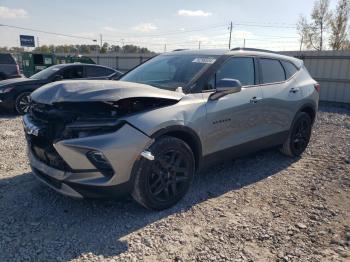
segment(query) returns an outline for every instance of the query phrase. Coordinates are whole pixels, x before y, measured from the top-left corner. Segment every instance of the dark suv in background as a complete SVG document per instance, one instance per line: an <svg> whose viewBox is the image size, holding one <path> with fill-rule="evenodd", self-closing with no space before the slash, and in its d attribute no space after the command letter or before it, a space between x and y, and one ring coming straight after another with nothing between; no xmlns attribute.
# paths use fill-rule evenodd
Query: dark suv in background
<svg viewBox="0 0 350 262"><path fill-rule="evenodd" d="M16 60L11 54L7 53L0 53L0 81L6 79L19 77L21 76L20 73L19 67L16 61Z"/></svg>
<svg viewBox="0 0 350 262"><path fill-rule="evenodd" d="M98 65L74 63L70 64L61 64L52 66L41 71L28 78L23 78L11 79L0 81L0 107L11 111L15 111L20 114L24 114L27 110L29 105L29 96L31 92L44 85L53 82L63 80L93 79L108 79L112 80L118 78L122 73L111 68Z"/></svg>

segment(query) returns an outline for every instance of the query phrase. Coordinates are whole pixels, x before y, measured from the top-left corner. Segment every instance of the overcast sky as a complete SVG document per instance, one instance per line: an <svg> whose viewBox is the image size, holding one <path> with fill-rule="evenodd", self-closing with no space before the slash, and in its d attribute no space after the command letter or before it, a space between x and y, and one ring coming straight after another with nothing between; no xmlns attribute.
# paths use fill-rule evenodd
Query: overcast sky
<svg viewBox="0 0 350 262"><path fill-rule="evenodd" d="M232 46L242 46L245 38L247 47L265 48L276 50L286 50L297 49L299 45L295 26L300 14L310 15L313 4L312 0L215 0L179 0L175 1L157 0L138 1L134 0L123 1L103 0L98 1L80 0L71 1L63 0L58 1L32 0L0 0L0 24L10 25L72 35L88 39L83 39L52 35L11 28L0 26L0 46L18 46L19 40L19 34L29 34L39 38L39 44L93 44L93 39L99 39L101 33L104 42L117 45L128 44L134 44L147 47L155 51L163 51L166 43L167 50L179 48L198 48L199 42L202 48L227 48L229 35L228 27L230 22L233 22ZM335 6L336 1L332 0L330 5Z"/></svg>

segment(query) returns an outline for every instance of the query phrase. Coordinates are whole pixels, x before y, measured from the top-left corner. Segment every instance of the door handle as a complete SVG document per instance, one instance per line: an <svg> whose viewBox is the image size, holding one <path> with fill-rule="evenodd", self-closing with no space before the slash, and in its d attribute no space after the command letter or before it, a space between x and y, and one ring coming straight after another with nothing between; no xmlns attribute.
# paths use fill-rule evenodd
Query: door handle
<svg viewBox="0 0 350 262"><path fill-rule="evenodd" d="M291 88L289 92L292 93L296 93L301 90L298 88Z"/></svg>
<svg viewBox="0 0 350 262"><path fill-rule="evenodd" d="M262 99L261 97L252 97L254 98L250 99L250 103L254 103L254 104L258 102L258 101Z"/></svg>

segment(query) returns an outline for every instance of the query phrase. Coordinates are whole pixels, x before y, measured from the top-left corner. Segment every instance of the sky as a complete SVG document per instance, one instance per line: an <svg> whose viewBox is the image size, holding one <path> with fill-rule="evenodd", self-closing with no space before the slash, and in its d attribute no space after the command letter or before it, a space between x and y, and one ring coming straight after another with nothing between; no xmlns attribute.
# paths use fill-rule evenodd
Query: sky
<svg viewBox="0 0 350 262"><path fill-rule="evenodd" d="M272 50L299 50L299 38L295 26L301 14L309 16L313 6L313 0L198 0L150 0L144 1L130 0L126 1L112 0L77 0L73 1L63 0L58 1L38 0L0 0L0 42L0 46L19 46L19 34L34 35L39 41L39 45L47 44L94 44L93 40L100 42L100 34L103 41L111 45L132 44L145 47L157 52L168 51L179 48L201 49L208 48L228 48L229 36L229 23L233 23L231 47L244 47L244 38L246 47L271 49ZM8 27L2 25L8 25L62 34L62 35L55 35ZM331 0L331 7L336 6L336 0ZM70 37L64 35L70 35L76 38Z"/></svg>

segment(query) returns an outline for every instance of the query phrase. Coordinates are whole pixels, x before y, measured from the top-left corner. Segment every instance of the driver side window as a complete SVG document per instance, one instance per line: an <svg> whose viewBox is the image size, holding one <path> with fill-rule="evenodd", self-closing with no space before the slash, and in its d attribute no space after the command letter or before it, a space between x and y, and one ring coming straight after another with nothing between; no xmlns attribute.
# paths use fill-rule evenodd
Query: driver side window
<svg viewBox="0 0 350 262"><path fill-rule="evenodd" d="M240 81L242 86L246 86L255 85L254 59L250 57L234 57L228 59L217 71L213 76L209 78L208 82L204 90L210 90L215 89L218 81L225 78L236 79Z"/></svg>

